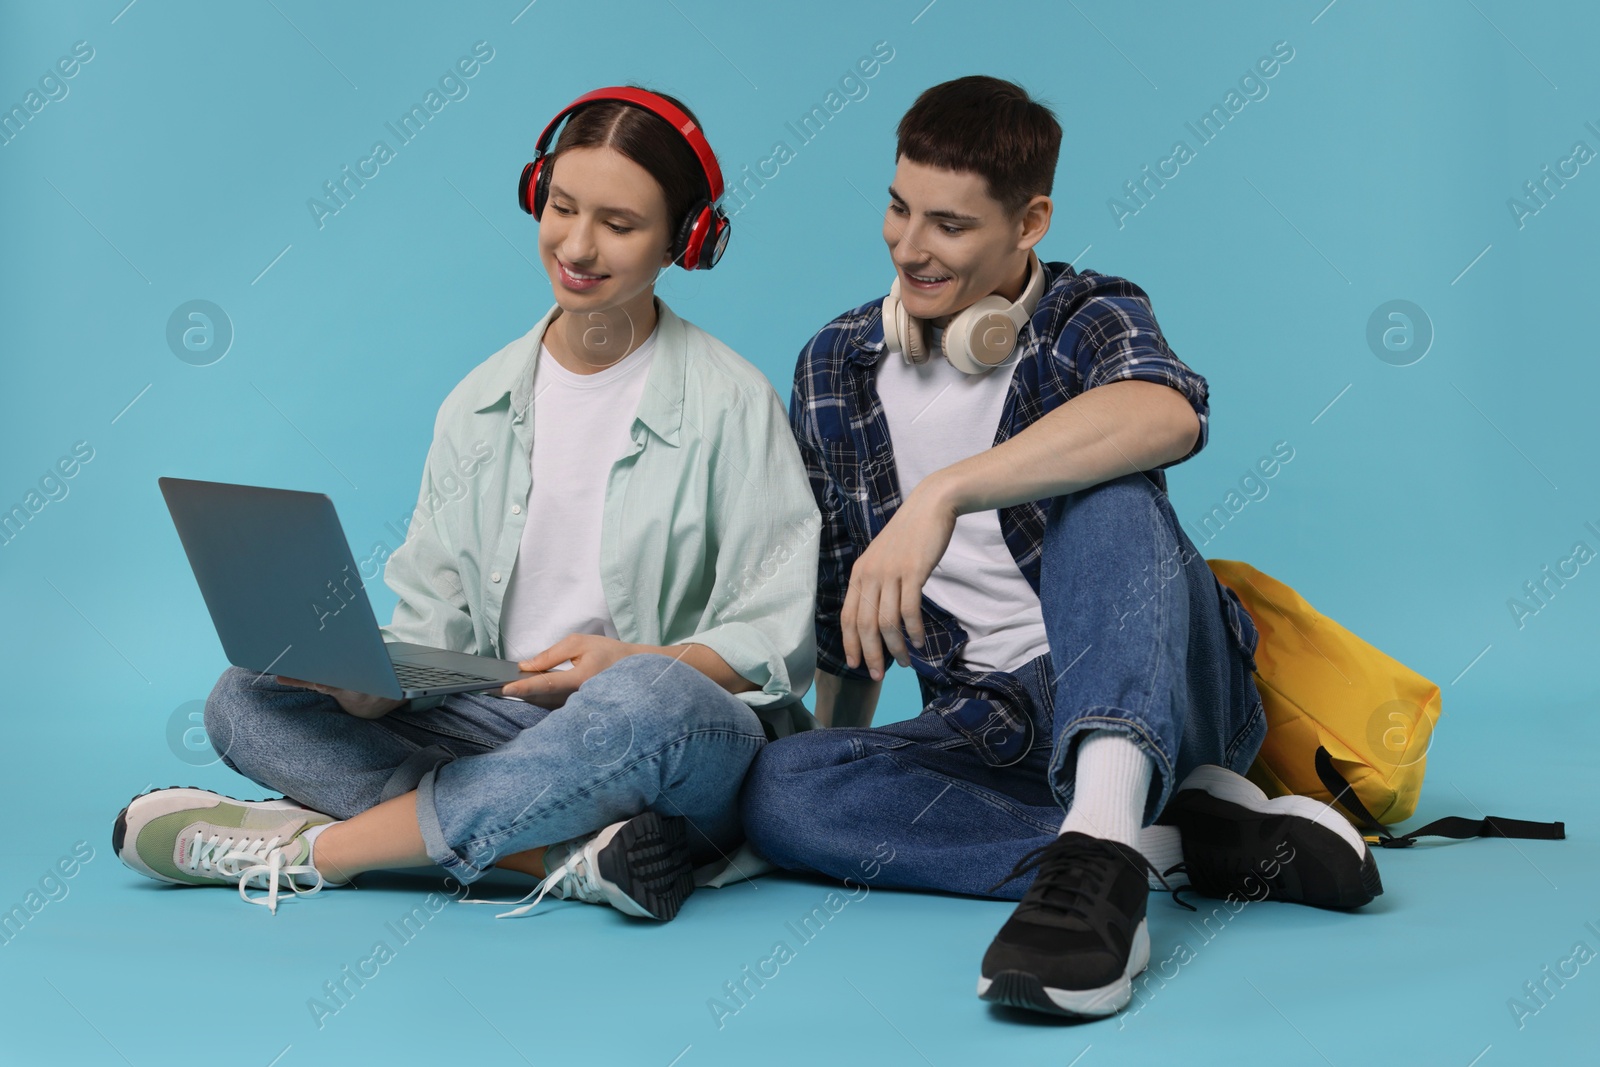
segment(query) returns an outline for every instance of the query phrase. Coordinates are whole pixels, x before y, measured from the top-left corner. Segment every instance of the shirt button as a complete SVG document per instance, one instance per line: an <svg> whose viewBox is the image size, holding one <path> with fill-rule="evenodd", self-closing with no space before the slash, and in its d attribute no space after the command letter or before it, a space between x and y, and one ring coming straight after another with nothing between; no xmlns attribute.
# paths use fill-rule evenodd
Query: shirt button
<svg viewBox="0 0 1600 1067"><path fill-rule="evenodd" d="M513 504L511 508L512 515L520 515L522 510L520 505Z"/></svg>
<svg viewBox="0 0 1600 1067"><path fill-rule="evenodd" d="M501 579L500 572L496 571L491 574L491 581L495 583L499 583Z"/></svg>

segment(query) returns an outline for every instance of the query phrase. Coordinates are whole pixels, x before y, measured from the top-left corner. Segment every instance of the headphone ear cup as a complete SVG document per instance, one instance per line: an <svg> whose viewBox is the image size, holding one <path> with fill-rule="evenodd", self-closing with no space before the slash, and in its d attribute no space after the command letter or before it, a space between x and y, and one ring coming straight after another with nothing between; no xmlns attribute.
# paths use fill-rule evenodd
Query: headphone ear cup
<svg viewBox="0 0 1600 1067"><path fill-rule="evenodd" d="M1045 288L1045 272L1035 252L1029 251L1029 278L1020 297L1014 302L995 294L978 301L955 317L943 334L942 346L946 360L964 373L976 375L1012 365L1022 356L1022 331L1030 329L1031 318L1038 306Z"/></svg>
<svg viewBox="0 0 1600 1067"><path fill-rule="evenodd" d="M518 187L518 205L526 213L535 214L534 208L529 195L531 185L540 167L540 161L534 161L525 165L520 176Z"/></svg>
<svg viewBox="0 0 1600 1067"><path fill-rule="evenodd" d="M921 364L927 360L928 354L922 323L908 315L899 298L899 282L897 278L883 302L881 315L886 347L892 352L898 352L908 363Z"/></svg>
<svg viewBox="0 0 1600 1067"><path fill-rule="evenodd" d="M897 282L883 301L880 314L886 349L892 353L903 353L903 344L900 339L898 324L898 315Z"/></svg>
<svg viewBox="0 0 1600 1067"><path fill-rule="evenodd" d="M533 169L530 178L532 193L530 212L536 220L540 220L548 198L552 172L549 157L542 156L532 164Z"/></svg>
<svg viewBox="0 0 1600 1067"><path fill-rule="evenodd" d="M713 209L711 215L711 228L707 236L701 255L702 262L701 269L709 270L716 266L722 257L731 236L731 221L719 210Z"/></svg>
<svg viewBox="0 0 1600 1067"><path fill-rule="evenodd" d="M705 269L702 260L707 249L706 240L711 228L711 208L702 200L686 214L672 247L673 260L687 270Z"/></svg>
<svg viewBox="0 0 1600 1067"><path fill-rule="evenodd" d="M943 354L950 364L967 374L982 374L1008 363L1017 351L1015 326L1007 315L1010 303L1001 297L989 296L978 301L955 317L945 329L942 339Z"/></svg>
<svg viewBox="0 0 1600 1067"><path fill-rule="evenodd" d="M896 302L897 331L901 339L905 358L912 364L921 365L927 361L930 354L926 338L924 323L909 314L901 303Z"/></svg>

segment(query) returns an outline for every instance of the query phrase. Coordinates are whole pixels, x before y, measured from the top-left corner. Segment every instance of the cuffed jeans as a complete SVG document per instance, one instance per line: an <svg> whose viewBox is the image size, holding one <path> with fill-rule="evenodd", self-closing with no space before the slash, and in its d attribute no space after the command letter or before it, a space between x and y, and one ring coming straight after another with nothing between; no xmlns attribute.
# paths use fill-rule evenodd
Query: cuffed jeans
<svg viewBox="0 0 1600 1067"><path fill-rule="evenodd" d="M428 856L465 884L478 878L499 857L576 838L647 811L686 817L693 861L702 865L737 847L742 836L737 799L741 781L767 736L752 709L694 668L662 654L628 656L586 682L560 709L554 711L512 698L457 693L427 712L399 710L377 720L364 720L345 713L331 697L232 666L223 674L206 703L205 723L213 745L230 768L312 809L346 820L392 797L416 790L418 819Z"/></svg>
<svg viewBox="0 0 1600 1067"><path fill-rule="evenodd" d="M1049 513L1043 549L1040 596L1049 652L1015 671L1032 698L1036 743L1022 761L998 768L981 759L973 744L935 712L876 728L829 728L797 734L766 746L750 771L741 800L750 845L778 867L851 877L883 841L896 849L874 884L1019 899L1030 880L1023 877L992 890L1028 851L1055 838L1073 795L1077 743L1088 730L1113 730L1130 736L1152 760L1151 786L1143 810L1144 825L1156 821L1178 781L1199 764L1218 764L1243 774L1265 736L1265 718L1248 660L1231 635L1213 574L1178 522L1167 495L1137 472L1055 499Z"/></svg>

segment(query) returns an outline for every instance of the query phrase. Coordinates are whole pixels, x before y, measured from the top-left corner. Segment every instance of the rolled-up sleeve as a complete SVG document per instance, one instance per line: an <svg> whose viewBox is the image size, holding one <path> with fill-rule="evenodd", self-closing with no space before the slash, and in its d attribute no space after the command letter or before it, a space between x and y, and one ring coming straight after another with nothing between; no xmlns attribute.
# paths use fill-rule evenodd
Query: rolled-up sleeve
<svg viewBox="0 0 1600 1067"><path fill-rule="evenodd" d="M1200 451L1208 440L1209 405L1207 381L1174 355L1156 321L1148 296L1138 285L1117 278L1115 284L1089 296L1073 316L1079 328L1062 330L1056 356L1070 362L1069 377L1078 377L1084 390L1121 380L1144 380L1166 385L1182 393L1196 413L1200 428L1192 448L1182 457L1154 468L1161 469L1183 462Z"/></svg>
<svg viewBox="0 0 1600 1067"><path fill-rule="evenodd" d="M715 451L710 522L716 541L713 590L705 612L706 625L678 643L699 643L718 653L730 668L760 688L739 695L753 706L800 698L809 687L816 662L812 615L815 594L819 517L808 487L805 472L781 404L769 384L743 391L738 403L725 413Z"/></svg>

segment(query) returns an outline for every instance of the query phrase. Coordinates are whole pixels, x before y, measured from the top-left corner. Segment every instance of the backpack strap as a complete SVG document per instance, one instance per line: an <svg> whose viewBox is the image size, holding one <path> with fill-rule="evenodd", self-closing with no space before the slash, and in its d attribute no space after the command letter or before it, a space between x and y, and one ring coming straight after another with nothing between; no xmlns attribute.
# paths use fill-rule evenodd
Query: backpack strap
<svg viewBox="0 0 1600 1067"><path fill-rule="evenodd" d="M1339 772L1325 747L1319 746L1315 754L1315 767L1318 777L1337 803L1345 807L1361 824L1372 832L1369 842L1385 848L1402 848L1414 845L1417 838L1427 836L1460 839L1487 837L1551 840L1565 839L1564 822L1535 822L1491 816L1475 819L1452 816L1441 818L1403 835L1395 835L1366 809L1347 780Z"/></svg>

